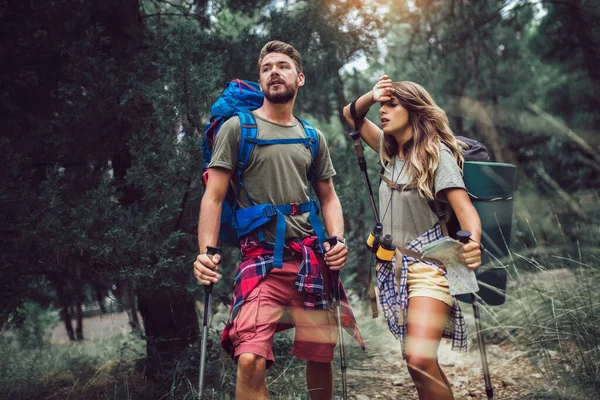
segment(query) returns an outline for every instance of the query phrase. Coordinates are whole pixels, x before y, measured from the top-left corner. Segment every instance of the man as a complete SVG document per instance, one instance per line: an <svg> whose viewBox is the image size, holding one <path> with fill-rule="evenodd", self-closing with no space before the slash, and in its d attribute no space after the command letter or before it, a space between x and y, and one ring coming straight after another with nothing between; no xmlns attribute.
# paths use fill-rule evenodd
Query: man
<svg viewBox="0 0 600 400"><path fill-rule="evenodd" d="M333 352L337 339L336 323L331 308L331 287L339 282L331 282L331 271L338 271L344 267L348 253L343 237L343 220L342 209L331 180L335 174L324 137L317 130L319 142L312 188L319 199L325 228L329 235L338 237L336 245L322 244L326 252L322 257L308 211L285 214L285 248L282 265L278 265L273 243L277 241L275 217L256 232L241 239L242 262L237 270L230 320L223 334L222 345L238 363L236 399L268 399L265 377L265 371L274 361L272 348L274 331L282 329L281 318L286 310L296 330L292 352L298 358L307 360L306 380L311 399L331 399L333 391L332 366ZM254 146L248 165L243 174L243 186L239 198L243 209L255 204L294 205L309 202L311 187L308 176L313 159L309 146L296 143ZM298 88L305 84L300 55L290 44L272 40L263 47L258 60L259 84L265 98L262 106L253 112L258 131L258 140L274 140L306 137L303 125L292 115ZM236 167L241 137L240 119L234 116L223 124L217 137L209 169L208 183L201 205L198 235L200 252L194 264L195 277L204 285L218 282L219 255L209 257L206 253L206 246L217 246L222 205ZM343 293L342 300L349 318L341 318L353 336L365 347Z"/></svg>

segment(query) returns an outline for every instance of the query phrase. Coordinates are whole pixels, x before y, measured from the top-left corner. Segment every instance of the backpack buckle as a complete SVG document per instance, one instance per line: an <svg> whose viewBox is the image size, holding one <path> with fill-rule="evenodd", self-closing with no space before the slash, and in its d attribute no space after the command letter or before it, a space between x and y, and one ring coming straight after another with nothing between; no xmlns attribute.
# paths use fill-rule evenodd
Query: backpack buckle
<svg viewBox="0 0 600 400"><path fill-rule="evenodd" d="M305 147L308 149L315 143L316 143L316 140L314 138L310 137L308 138L306 138L306 140L304 142Z"/></svg>
<svg viewBox="0 0 600 400"><path fill-rule="evenodd" d="M292 216L301 214L300 209L300 203L298 202L291 202L290 205L292 210L290 215L292 215Z"/></svg>
<svg viewBox="0 0 600 400"><path fill-rule="evenodd" d="M271 204L267 204L263 209L263 213L266 217L270 217L276 214L277 214L277 209L275 205Z"/></svg>

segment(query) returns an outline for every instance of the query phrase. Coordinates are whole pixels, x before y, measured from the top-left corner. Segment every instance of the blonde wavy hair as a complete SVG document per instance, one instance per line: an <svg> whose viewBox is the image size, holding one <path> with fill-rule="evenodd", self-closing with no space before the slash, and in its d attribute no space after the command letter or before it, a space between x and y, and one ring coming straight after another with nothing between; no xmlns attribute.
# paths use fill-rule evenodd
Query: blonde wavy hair
<svg viewBox="0 0 600 400"><path fill-rule="evenodd" d="M447 115L435 102L429 93L421 86L412 81L393 82L393 96L397 98L402 106L409 112L409 121L413 130L413 137L403 145L402 151L406 162L408 176L412 177L409 183L414 183L419 193L427 199L434 199L433 187L435 171L439 165L440 151L440 146L442 142L449 147L458 165L462 169L464 160L460 147L467 147L462 141L457 140L450 127ZM379 152L382 165L388 164L400 151L399 145L393 136L385 134Z"/></svg>

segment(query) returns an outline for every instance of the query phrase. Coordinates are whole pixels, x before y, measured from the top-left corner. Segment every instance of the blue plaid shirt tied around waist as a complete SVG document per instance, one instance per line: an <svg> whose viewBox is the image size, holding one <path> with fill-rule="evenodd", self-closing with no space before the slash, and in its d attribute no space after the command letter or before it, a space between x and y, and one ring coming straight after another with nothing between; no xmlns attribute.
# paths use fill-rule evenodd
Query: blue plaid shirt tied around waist
<svg viewBox="0 0 600 400"><path fill-rule="evenodd" d="M399 288L395 281L397 261L395 256L392 262L379 264L377 276L381 308L387 320L389 329L396 338L404 344L407 326L406 322L408 302L407 277L408 266L414 263L420 262L440 268L440 266L428 261L418 259L402 254L402 259L399 283ZM459 351L468 351L468 341L465 322L457 300L455 301L442 336L452 340L452 350ZM407 249L421 253L424 246L444 237L439 222L426 232L406 245Z"/></svg>

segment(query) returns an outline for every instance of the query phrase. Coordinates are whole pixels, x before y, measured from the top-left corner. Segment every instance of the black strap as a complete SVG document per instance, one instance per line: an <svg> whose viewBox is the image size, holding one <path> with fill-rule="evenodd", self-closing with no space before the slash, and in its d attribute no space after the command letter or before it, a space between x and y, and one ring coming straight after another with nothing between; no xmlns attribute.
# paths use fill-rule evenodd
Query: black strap
<svg viewBox="0 0 600 400"><path fill-rule="evenodd" d="M359 97L358 97L354 100L353 100L350 106L350 112L353 119L354 120L355 130L358 130L368 112L368 108L362 116L358 117L357 118L356 111L356 101L357 101Z"/></svg>
<svg viewBox="0 0 600 400"><path fill-rule="evenodd" d="M433 204L434 210L438 218L441 229L444 236L449 236L449 233L445 218L445 213L443 209L443 207L440 201L434 198L430 203L430 207L432 203Z"/></svg>

